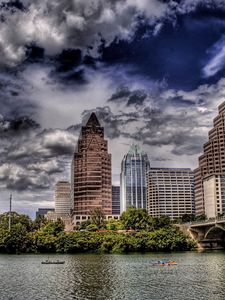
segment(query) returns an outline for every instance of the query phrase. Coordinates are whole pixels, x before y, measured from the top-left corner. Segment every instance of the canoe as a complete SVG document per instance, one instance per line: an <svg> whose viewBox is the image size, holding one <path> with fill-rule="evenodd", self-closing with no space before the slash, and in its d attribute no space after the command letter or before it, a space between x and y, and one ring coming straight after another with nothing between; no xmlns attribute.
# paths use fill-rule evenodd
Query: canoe
<svg viewBox="0 0 225 300"><path fill-rule="evenodd" d="M66 262L64 261L51 261L45 260L47 261L42 261L41 264L63 264Z"/></svg>

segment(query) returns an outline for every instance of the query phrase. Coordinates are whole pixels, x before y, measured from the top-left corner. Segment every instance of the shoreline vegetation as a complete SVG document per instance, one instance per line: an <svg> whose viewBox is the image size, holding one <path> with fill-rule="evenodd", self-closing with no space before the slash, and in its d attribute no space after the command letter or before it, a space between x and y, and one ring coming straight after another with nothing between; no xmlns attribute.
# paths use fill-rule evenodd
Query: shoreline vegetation
<svg viewBox="0 0 225 300"><path fill-rule="evenodd" d="M141 252L184 251L194 249L197 243L186 236L171 222L170 218L163 216L156 218L149 217L145 210L141 209L130 208L127 212L123 213L120 220L111 220L105 223L104 216L100 209L94 210L91 220L83 223L72 232L65 232L63 222L59 220L55 222L51 221L47 221L44 217L39 217L33 221L27 215L20 215L14 212L11 215L12 222L10 231L8 227L9 217L9 213L0 215L0 253L10 253L14 254L27 253L59 253L63 254L70 253L122 253Z"/></svg>

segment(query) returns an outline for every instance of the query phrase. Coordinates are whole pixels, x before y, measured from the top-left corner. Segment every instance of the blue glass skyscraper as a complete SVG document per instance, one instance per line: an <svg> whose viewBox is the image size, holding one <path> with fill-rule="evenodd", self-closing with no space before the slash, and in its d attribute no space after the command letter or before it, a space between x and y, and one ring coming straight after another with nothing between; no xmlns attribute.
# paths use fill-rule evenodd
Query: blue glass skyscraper
<svg viewBox="0 0 225 300"><path fill-rule="evenodd" d="M120 197L121 207L120 211L122 212L127 210L131 206L138 208L142 208L147 209L147 173L150 169L150 165L149 160L147 154L142 151L138 145L132 145L129 151L124 157L121 164L120 184L121 190L121 195Z"/></svg>

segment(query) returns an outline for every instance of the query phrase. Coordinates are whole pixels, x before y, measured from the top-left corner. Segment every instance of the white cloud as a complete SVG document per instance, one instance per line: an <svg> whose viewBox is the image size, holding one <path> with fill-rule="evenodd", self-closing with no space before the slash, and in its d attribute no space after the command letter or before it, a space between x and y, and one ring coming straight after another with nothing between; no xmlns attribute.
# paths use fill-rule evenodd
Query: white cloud
<svg viewBox="0 0 225 300"><path fill-rule="evenodd" d="M30 170L45 171L43 172L49 173L62 172L63 170L62 166L60 166L60 164L58 160L53 158L50 158L52 159L47 161L41 162L39 162L35 164L32 163L27 165L27 169Z"/></svg>
<svg viewBox="0 0 225 300"><path fill-rule="evenodd" d="M87 70L87 84L79 86L77 85L70 85L66 87L54 81L54 78L51 77L51 69L43 68L39 66L37 68L30 66L24 74L25 80L29 82L26 92L33 104L39 108L36 117L43 128L65 128L73 124L77 124L81 122L81 115L84 110L100 106L109 99L117 83L117 80L111 78L111 72L108 73L103 70L99 71ZM118 82L122 77L118 75ZM116 70L112 70L115 75Z"/></svg>
<svg viewBox="0 0 225 300"><path fill-rule="evenodd" d="M210 51L212 54L211 53L212 58L211 58L203 69L203 75L206 77L210 77L215 75L225 67L225 37L223 36L213 47Z"/></svg>
<svg viewBox="0 0 225 300"><path fill-rule="evenodd" d="M103 38L106 45L110 45L114 40L128 40L132 39L138 25L137 16L143 16L149 24L156 27L152 34L156 34L159 32L164 20L169 19L174 22L178 14L187 14L196 10L199 5L215 9L225 9L224 1L218 0L184 0L179 3L174 1L164 2L157 0L87 0L83 1L79 0L58 0L52 1L48 0L42 1L24 0L23 3L25 9L21 10L13 8L13 12L9 9L1 9L2 22L0 28L0 53L1 57L0 64L5 65L14 66L23 61L26 56L26 46L33 44L44 48L47 55L54 55L59 53L64 49L72 48L81 49L84 53L88 52L95 56L99 55L98 49Z"/></svg>
<svg viewBox="0 0 225 300"><path fill-rule="evenodd" d="M8 9L2 9L1 13L5 21L1 22L0 33L0 44L1 64L13 66L25 59L26 53L26 46L32 43L44 48L47 55L54 55L68 48L78 48L82 50L91 52L93 56L98 56L98 47L103 37L107 46L115 39L122 39L129 40L133 35L137 26L137 14L146 15L147 18L154 20L161 17L165 14L167 5L162 3L157 0L151 1L140 1L132 0L122 1L116 0L112 1L94 0L88 0L84 1L76 0L72 1L68 0L60 0L35 2L30 0L23 3L27 9L22 10L14 9L13 13ZM93 47L90 50L89 46Z"/></svg>

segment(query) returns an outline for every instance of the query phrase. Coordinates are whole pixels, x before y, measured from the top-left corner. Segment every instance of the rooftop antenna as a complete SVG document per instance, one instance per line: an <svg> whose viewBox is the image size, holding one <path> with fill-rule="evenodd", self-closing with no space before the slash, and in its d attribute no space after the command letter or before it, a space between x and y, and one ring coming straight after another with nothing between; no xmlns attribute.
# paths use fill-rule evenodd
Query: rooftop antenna
<svg viewBox="0 0 225 300"><path fill-rule="evenodd" d="M12 204L12 194L10 194L10 204L9 217L9 231L11 231L11 218Z"/></svg>

